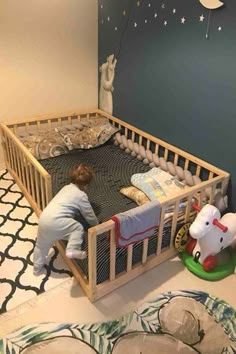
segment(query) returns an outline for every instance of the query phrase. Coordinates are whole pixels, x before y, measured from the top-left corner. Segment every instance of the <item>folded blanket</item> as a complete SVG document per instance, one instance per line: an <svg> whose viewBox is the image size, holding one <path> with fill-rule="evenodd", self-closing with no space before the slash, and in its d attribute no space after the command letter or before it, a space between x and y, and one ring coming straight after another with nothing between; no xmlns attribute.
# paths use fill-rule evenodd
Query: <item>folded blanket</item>
<svg viewBox="0 0 236 354"><path fill-rule="evenodd" d="M147 203L143 205L119 214L114 215L111 219L115 222L116 242L118 247L126 247L130 244L141 241L153 235L156 228L158 227L160 218L160 205L158 201L153 201Z"/></svg>

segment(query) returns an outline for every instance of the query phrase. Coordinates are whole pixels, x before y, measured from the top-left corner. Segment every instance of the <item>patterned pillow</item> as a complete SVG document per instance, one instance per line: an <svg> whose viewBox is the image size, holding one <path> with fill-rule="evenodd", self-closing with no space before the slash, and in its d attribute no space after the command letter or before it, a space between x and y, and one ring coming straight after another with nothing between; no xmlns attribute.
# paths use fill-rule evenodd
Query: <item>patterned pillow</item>
<svg viewBox="0 0 236 354"><path fill-rule="evenodd" d="M114 127L109 122L105 122L107 123L104 123L92 126L86 127L80 131L74 132L68 132L68 136L70 139L72 143L74 148L87 149L88 149L102 145L108 141L119 129Z"/></svg>
<svg viewBox="0 0 236 354"><path fill-rule="evenodd" d="M135 187L131 186L129 187L125 187L120 190L120 194L121 193L138 204L138 205L142 205L150 201L150 200L142 191Z"/></svg>
<svg viewBox="0 0 236 354"><path fill-rule="evenodd" d="M144 192L148 196L150 200L157 200L162 201L166 199L166 197L178 195L180 194L182 189L187 187L185 184L179 181L174 177L168 173L158 168L155 167L148 171L149 172L134 174L131 178L131 183L137 188Z"/></svg>
<svg viewBox="0 0 236 354"><path fill-rule="evenodd" d="M127 197L132 200L138 205L140 206L150 201L150 200L142 191L135 187L131 186L127 187L123 187L120 191L120 193L121 193ZM173 215L174 208L175 206L173 205L171 205L165 209L166 214L165 217L167 218L169 217L170 219ZM179 209L181 210L182 209L186 206L186 203L180 203Z"/></svg>
<svg viewBox="0 0 236 354"><path fill-rule="evenodd" d="M74 125L63 125L50 130L19 134L19 139L38 160L44 159L68 153L71 150L76 148L83 149L88 149L102 145L108 141L119 129L111 125L107 119L103 117L93 117L95 118L85 119L79 123Z"/></svg>

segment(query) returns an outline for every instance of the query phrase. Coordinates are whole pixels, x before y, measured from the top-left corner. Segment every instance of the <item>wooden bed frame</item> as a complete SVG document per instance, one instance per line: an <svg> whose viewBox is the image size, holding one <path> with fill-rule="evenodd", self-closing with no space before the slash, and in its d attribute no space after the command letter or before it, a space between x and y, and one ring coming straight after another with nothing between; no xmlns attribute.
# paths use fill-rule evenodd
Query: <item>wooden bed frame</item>
<svg viewBox="0 0 236 354"><path fill-rule="evenodd" d="M178 220L178 211L180 200L186 197L187 203L183 221L189 222L191 214L191 205L193 196L200 195L199 203L202 204L205 191L208 190L208 203L213 203L216 189L220 189L223 195L226 194L229 178L228 173L151 135L144 132L127 123L100 110L95 109L90 111L47 116L4 123L1 123L2 143L6 167L13 177L38 216L52 198L52 180L49 174L33 156L17 137L18 132L36 130L43 128L52 128L60 125L77 123L84 119L99 116L104 116L114 125L120 128L126 138L136 142L168 161L172 161L175 166L181 166L185 171L194 167L195 175L200 176L203 170L208 174L207 179L202 182L187 189L179 196L169 198L161 204L161 214L157 242L157 253L148 257L148 239L142 241L142 261L138 264L132 265L133 245L128 246L127 257L126 271L117 275L115 271L116 265L115 223L111 220L88 229L88 279L76 262L66 257L64 247L61 242L57 242L57 246L61 254L88 297L92 302L109 293L143 273L172 257L176 254L173 244ZM109 279L97 285L97 240L103 232L110 232L110 262ZM170 205L175 207L171 224L171 241L169 247L161 248L165 211Z"/></svg>

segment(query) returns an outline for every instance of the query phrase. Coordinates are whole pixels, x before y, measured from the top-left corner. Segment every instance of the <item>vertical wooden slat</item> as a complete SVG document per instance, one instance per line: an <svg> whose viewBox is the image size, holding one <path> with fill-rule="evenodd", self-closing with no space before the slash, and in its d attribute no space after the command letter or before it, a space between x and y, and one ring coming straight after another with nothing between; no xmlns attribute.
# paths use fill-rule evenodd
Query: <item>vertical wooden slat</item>
<svg viewBox="0 0 236 354"><path fill-rule="evenodd" d="M189 160L187 159L186 158L184 166L184 170L188 170L189 164Z"/></svg>
<svg viewBox="0 0 236 354"><path fill-rule="evenodd" d="M159 145L157 144L155 144L155 152L154 152L157 156L159 152Z"/></svg>
<svg viewBox="0 0 236 354"><path fill-rule="evenodd" d="M11 140L11 146L12 160L12 167L15 172L16 169L16 161L15 163L16 157L15 148L14 141Z"/></svg>
<svg viewBox="0 0 236 354"><path fill-rule="evenodd" d="M21 174L19 175L21 175L21 179L25 187L27 188L27 179L25 169L26 161L27 161L23 152L19 151L19 161Z"/></svg>
<svg viewBox="0 0 236 354"><path fill-rule="evenodd" d="M211 185L210 189L209 204L213 204L215 195L216 185L215 183Z"/></svg>
<svg viewBox="0 0 236 354"><path fill-rule="evenodd" d="M96 291L97 277L97 243L96 232L90 229L88 231L88 263L89 283L89 289L91 300L95 295Z"/></svg>
<svg viewBox="0 0 236 354"><path fill-rule="evenodd" d="M142 262L143 264L146 263L147 259L148 248L148 244L149 240L147 239L146 238L143 242L143 246L142 257Z"/></svg>
<svg viewBox="0 0 236 354"><path fill-rule="evenodd" d="M147 143L146 149L149 150L150 148L150 140L148 138Z"/></svg>
<svg viewBox="0 0 236 354"><path fill-rule="evenodd" d="M227 192L229 180L229 177L224 177L226 178L222 181L221 188L222 193L224 196Z"/></svg>
<svg viewBox="0 0 236 354"><path fill-rule="evenodd" d="M45 182L46 184L46 205L51 201L52 197L52 186L51 177L52 176L48 175Z"/></svg>
<svg viewBox="0 0 236 354"><path fill-rule="evenodd" d="M125 133L124 134L127 139L128 136L128 130L126 126L125 129Z"/></svg>
<svg viewBox="0 0 236 354"><path fill-rule="evenodd" d="M7 138L6 142L8 146L9 156L9 164L12 169L13 164L12 159L12 153L11 142L10 138L7 137Z"/></svg>
<svg viewBox="0 0 236 354"><path fill-rule="evenodd" d="M31 188L30 177L29 164L27 158L25 164L24 168L25 166L26 181L27 189L30 194L31 194Z"/></svg>
<svg viewBox="0 0 236 354"><path fill-rule="evenodd" d="M142 140L143 138L140 134L139 136L139 145L142 145Z"/></svg>
<svg viewBox="0 0 236 354"><path fill-rule="evenodd" d="M48 122L48 129L51 130L51 120L46 121Z"/></svg>
<svg viewBox="0 0 236 354"><path fill-rule="evenodd" d="M165 147L164 156L165 161L168 161L168 154L169 150L166 148Z"/></svg>
<svg viewBox="0 0 236 354"><path fill-rule="evenodd" d="M115 230L113 227L112 230L110 232L110 277L109 275L110 281L111 281L115 279L115 275L116 259L116 249L115 234Z"/></svg>
<svg viewBox="0 0 236 354"><path fill-rule="evenodd" d="M5 141L6 145L7 157L9 165L11 165L10 161L11 159L10 148L10 144L8 136L6 134L6 140Z"/></svg>
<svg viewBox="0 0 236 354"><path fill-rule="evenodd" d="M188 222L189 218L192 208L192 200L193 196L191 194L187 199L187 203L185 211L185 223Z"/></svg>
<svg viewBox="0 0 236 354"><path fill-rule="evenodd" d="M129 245L127 248L127 265L126 269L128 273L132 268L132 263L133 249L133 245Z"/></svg>
<svg viewBox="0 0 236 354"><path fill-rule="evenodd" d="M40 199L42 208L41 206L42 211L44 209L46 205L45 190L45 182L43 177L42 176L41 174L40 177L40 191L41 197Z"/></svg>
<svg viewBox="0 0 236 354"><path fill-rule="evenodd" d="M16 146L14 142L12 142L13 159L13 162L14 170L17 171L17 160L16 162L17 151Z"/></svg>
<svg viewBox="0 0 236 354"><path fill-rule="evenodd" d="M16 157L16 172L19 177L20 175L20 170L21 172L20 167L20 160L19 162L20 158L20 154L16 154L15 159Z"/></svg>
<svg viewBox="0 0 236 354"><path fill-rule="evenodd" d="M40 198L39 183L38 172L35 168L34 170L35 185L36 191L36 202L40 208Z"/></svg>
<svg viewBox="0 0 236 354"><path fill-rule="evenodd" d="M211 180L212 179L214 175L213 172L210 172L208 178L208 180Z"/></svg>
<svg viewBox="0 0 236 354"><path fill-rule="evenodd" d="M201 166L197 165L196 174L198 176L200 176L201 168Z"/></svg>
<svg viewBox="0 0 236 354"><path fill-rule="evenodd" d="M202 190L201 189L200 194L199 206L202 207L203 205L204 198L206 197L204 190Z"/></svg>
<svg viewBox="0 0 236 354"><path fill-rule="evenodd" d="M158 233L157 243L157 247L156 254L159 255L160 255L161 251L162 240L163 234L164 222L165 212L165 208L167 207L163 207L161 210L161 214L160 219Z"/></svg>
<svg viewBox="0 0 236 354"><path fill-rule="evenodd" d="M4 155L4 158L6 165L7 166L9 162L9 152L8 148L7 139L6 133L2 130L0 131L2 135L2 147Z"/></svg>
<svg viewBox="0 0 236 354"><path fill-rule="evenodd" d="M135 139L135 133L136 132L132 131L131 139L134 143Z"/></svg>
<svg viewBox="0 0 236 354"><path fill-rule="evenodd" d="M30 164L30 174L31 186L32 196L35 201L36 201L36 194L35 196L36 190L36 182L34 176L35 175L34 171L34 167Z"/></svg>
<svg viewBox="0 0 236 354"><path fill-rule="evenodd" d="M9 147L10 157L10 165L12 169L14 169L14 165L13 152L13 143L11 139L9 139L9 143L10 149Z"/></svg>
<svg viewBox="0 0 236 354"><path fill-rule="evenodd" d="M38 119L37 123L37 127L38 131L39 131L41 127L41 123Z"/></svg>
<svg viewBox="0 0 236 354"><path fill-rule="evenodd" d="M21 151L20 154L20 158L22 173L22 180L25 187L26 185L26 181L25 166L25 158L23 153Z"/></svg>
<svg viewBox="0 0 236 354"><path fill-rule="evenodd" d="M174 165L177 166L178 165L179 155L175 153L174 160Z"/></svg>
<svg viewBox="0 0 236 354"><path fill-rule="evenodd" d="M175 205L172 219L171 228L171 238L170 245L173 245L174 238L176 233L177 219L178 218L179 206L180 200L177 200L175 203Z"/></svg>

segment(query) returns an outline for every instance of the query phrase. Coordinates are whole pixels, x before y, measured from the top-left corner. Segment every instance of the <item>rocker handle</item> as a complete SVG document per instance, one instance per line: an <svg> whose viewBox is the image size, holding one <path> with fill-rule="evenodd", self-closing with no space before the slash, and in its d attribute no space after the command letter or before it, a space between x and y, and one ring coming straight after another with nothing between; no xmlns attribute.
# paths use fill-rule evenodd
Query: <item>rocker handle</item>
<svg viewBox="0 0 236 354"><path fill-rule="evenodd" d="M213 220L213 225L217 226L219 228L225 233L228 231L228 227L227 227L222 224L216 219Z"/></svg>
<svg viewBox="0 0 236 354"><path fill-rule="evenodd" d="M227 227L222 224L216 219L213 220L213 225L217 226L219 228L225 233L228 231L228 227ZM192 208L199 212L201 209L201 207L200 206L196 204L192 204Z"/></svg>
<svg viewBox="0 0 236 354"><path fill-rule="evenodd" d="M201 209L201 207L197 204L193 203L195 204L192 204L192 208L199 212Z"/></svg>

